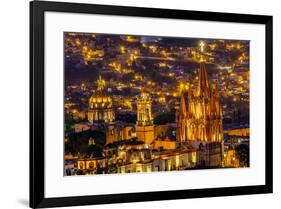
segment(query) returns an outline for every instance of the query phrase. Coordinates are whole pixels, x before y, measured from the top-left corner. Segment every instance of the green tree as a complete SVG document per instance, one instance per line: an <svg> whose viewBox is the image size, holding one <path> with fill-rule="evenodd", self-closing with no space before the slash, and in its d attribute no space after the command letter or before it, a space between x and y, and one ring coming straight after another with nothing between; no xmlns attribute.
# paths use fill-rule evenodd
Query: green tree
<svg viewBox="0 0 281 209"><path fill-rule="evenodd" d="M74 126L75 122L72 116L68 114L65 114L65 125L64 123L65 127L65 134L68 134L74 131Z"/></svg>

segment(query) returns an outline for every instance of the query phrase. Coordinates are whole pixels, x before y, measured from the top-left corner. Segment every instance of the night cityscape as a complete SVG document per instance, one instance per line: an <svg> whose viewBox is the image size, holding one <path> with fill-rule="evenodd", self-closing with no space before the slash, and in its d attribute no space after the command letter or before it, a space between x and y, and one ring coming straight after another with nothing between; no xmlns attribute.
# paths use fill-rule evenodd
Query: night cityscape
<svg viewBox="0 0 281 209"><path fill-rule="evenodd" d="M219 168L242 168L249 167L249 137L250 133L249 114L249 85L250 81L249 56L249 41L241 40L210 39L123 35L64 32L64 70L65 82L64 115L64 176L80 175L168 171Z"/></svg>

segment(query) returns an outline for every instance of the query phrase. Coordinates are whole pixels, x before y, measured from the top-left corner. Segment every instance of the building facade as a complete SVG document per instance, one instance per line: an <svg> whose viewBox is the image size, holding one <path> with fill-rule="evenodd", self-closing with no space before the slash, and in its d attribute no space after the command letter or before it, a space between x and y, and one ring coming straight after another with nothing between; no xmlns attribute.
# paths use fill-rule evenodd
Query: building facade
<svg viewBox="0 0 281 209"><path fill-rule="evenodd" d="M193 168L196 166L198 161L197 156L197 150L190 147L186 147L184 146L180 148L172 150L154 151L149 148L147 144L132 146L124 146L118 150L118 159L122 161L117 167L117 172L120 173L144 172L163 171L181 170Z"/></svg>
<svg viewBox="0 0 281 209"><path fill-rule="evenodd" d="M125 140L129 140L135 137L135 127L132 125L131 125L124 123L121 122L121 123L117 121L115 124L110 124L105 126L105 130L104 130L106 137L106 144L114 143L115 142Z"/></svg>

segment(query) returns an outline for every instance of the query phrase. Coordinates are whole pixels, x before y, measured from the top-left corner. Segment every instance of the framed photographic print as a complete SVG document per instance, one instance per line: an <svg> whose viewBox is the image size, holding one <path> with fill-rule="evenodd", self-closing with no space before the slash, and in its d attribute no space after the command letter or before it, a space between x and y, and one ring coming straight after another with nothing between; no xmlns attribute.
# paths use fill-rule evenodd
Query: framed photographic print
<svg viewBox="0 0 281 209"><path fill-rule="evenodd" d="M273 192L272 157L272 16L146 8L35 1L30 3L30 207L34 208L146 201L266 193Z"/></svg>

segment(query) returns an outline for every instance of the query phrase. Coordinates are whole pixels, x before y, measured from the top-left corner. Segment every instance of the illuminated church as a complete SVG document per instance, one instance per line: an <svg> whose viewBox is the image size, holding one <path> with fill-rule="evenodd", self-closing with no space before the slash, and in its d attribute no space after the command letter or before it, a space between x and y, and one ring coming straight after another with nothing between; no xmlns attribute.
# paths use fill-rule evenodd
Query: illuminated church
<svg viewBox="0 0 281 209"><path fill-rule="evenodd" d="M113 105L112 98L106 94L105 87L105 80L102 80L100 75L99 78L97 82L98 86L97 90L94 93L90 98L89 100L88 119L90 123L100 123L98 122L113 123L115 120L115 114L113 109Z"/></svg>
<svg viewBox="0 0 281 209"><path fill-rule="evenodd" d="M211 85L208 78L205 62L201 54L200 66L199 70L197 87L193 89L189 88L187 99L187 102L183 91L181 98L180 105L176 116L177 130L177 141L190 144L194 147L199 150L199 161L202 165L212 167L221 166L223 155L223 126L222 122L223 118L222 111L222 107L219 96L218 90L216 84ZM204 44L202 41L200 44L201 50L202 54L204 49Z"/></svg>

